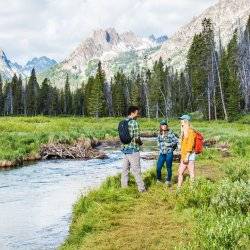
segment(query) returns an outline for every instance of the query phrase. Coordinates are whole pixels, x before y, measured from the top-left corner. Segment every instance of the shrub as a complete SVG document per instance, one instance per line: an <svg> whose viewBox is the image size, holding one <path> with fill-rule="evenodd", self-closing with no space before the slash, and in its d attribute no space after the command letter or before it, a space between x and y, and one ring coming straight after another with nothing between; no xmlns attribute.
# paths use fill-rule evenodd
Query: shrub
<svg viewBox="0 0 250 250"><path fill-rule="evenodd" d="M203 178L199 178L191 185L188 183L184 183L183 187L181 189L177 194L176 200L177 208L180 209L188 208L192 207L196 208L200 207L209 206L211 199L212 196L214 192L215 186L212 182Z"/></svg>
<svg viewBox="0 0 250 250"><path fill-rule="evenodd" d="M211 204L213 208L214 209L218 212L222 212L226 211L229 213L242 213L246 214L249 210L250 206L250 183L248 182L240 181L232 182L228 180L226 180L222 182L222 183L219 187L217 192L213 198L212 199Z"/></svg>
<svg viewBox="0 0 250 250"><path fill-rule="evenodd" d="M211 250L224 249L226 250L231 249L246 249L250 242L249 236L250 230L250 216L246 217L240 214L230 215L227 213L217 214L212 211L202 210L197 217L198 221L198 226L196 229L196 238L198 241L198 249L207 249Z"/></svg>
<svg viewBox="0 0 250 250"><path fill-rule="evenodd" d="M249 163L245 161L240 161L239 159L236 161L234 161L230 163L226 166L225 171L226 174L230 181L234 182L237 181L243 181L247 182L249 179L249 173L250 165Z"/></svg>
<svg viewBox="0 0 250 250"><path fill-rule="evenodd" d="M250 115L246 115L242 117L238 122L239 123L246 124L250 124Z"/></svg>

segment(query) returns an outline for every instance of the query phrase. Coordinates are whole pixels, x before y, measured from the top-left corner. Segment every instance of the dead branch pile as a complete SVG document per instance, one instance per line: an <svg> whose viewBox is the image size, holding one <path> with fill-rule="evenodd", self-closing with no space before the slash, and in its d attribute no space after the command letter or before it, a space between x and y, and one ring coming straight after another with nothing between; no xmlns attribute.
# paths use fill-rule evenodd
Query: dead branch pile
<svg viewBox="0 0 250 250"><path fill-rule="evenodd" d="M87 140L79 140L72 144L72 145L60 143L52 143L52 142L41 146L40 153L42 159L95 159L102 159L107 157L104 152L97 150L92 147L93 143L90 139L85 139Z"/></svg>

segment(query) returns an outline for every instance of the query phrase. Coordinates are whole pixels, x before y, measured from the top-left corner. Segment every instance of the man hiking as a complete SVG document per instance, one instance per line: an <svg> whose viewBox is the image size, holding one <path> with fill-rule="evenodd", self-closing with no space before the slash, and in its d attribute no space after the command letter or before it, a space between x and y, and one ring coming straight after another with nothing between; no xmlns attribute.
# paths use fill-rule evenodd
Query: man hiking
<svg viewBox="0 0 250 250"><path fill-rule="evenodd" d="M140 147L142 144L140 137L139 123L138 125L137 119L139 116L139 108L136 106L130 106L128 110L128 117L124 120L120 122L118 129L120 138L123 145L122 147L122 151L124 155L123 162L123 167L121 177L121 186L124 188L128 187L129 175L129 169L134 176L138 187L139 192L143 192L146 191L144 183L142 177L141 173L140 158Z"/></svg>

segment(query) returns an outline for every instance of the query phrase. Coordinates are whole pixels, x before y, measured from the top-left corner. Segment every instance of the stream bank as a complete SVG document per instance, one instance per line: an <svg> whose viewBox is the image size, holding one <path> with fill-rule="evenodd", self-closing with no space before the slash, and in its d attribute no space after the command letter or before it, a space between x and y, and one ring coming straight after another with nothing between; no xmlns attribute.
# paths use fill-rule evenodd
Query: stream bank
<svg viewBox="0 0 250 250"><path fill-rule="evenodd" d="M99 159L103 159L107 157L103 151L97 149L102 143L111 144L108 139L106 143L105 140L99 140L95 138L90 139L89 137L84 139L79 139L70 144L58 142L51 142L44 144L40 146L39 152L30 154L24 157L19 158L14 160L4 160L0 161L0 169L8 169L22 166L31 164L41 160L62 159L76 159L80 160ZM117 144L117 139L114 139L115 143L113 144Z"/></svg>

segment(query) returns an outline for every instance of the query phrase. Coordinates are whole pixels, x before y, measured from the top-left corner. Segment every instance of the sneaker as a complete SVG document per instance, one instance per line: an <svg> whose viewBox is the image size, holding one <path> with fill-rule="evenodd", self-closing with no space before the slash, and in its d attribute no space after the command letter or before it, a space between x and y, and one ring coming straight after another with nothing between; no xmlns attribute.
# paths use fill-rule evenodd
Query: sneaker
<svg viewBox="0 0 250 250"><path fill-rule="evenodd" d="M157 179L156 183L159 184L163 183L161 181Z"/></svg>
<svg viewBox="0 0 250 250"><path fill-rule="evenodd" d="M169 188L171 185L171 181L166 181L165 183Z"/></svg>

